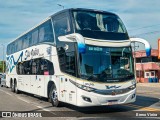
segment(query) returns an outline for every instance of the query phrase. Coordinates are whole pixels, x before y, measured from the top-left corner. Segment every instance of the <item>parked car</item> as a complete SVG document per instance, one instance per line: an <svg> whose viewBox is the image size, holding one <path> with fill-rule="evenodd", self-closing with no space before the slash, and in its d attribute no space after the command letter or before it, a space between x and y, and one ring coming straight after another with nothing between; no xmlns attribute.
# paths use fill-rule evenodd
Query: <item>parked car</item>
<svg viewBox="0 0 160 120"><path fill-rule="evenodd" d="M0 83L1 85L1 80L3 73L0 73Z"/></svg>
<svg viewBox="0 0 160 120"><path fill-rule="evenodd" d="M1 87L6 86L6 75L4 74L2 74L0 81L0 83Z"/></svg>

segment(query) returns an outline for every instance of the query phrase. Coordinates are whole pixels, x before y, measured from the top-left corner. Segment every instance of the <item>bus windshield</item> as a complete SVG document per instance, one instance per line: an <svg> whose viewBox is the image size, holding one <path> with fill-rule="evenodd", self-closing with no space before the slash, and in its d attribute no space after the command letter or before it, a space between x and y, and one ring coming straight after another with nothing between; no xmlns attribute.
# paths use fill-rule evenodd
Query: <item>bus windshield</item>
<svg viewBox="0 0 160 120"><path fill-rule="evenodd" d="M133 79L134 78L133 61L131 48L129 47L114 48L108 47L100 47L86 45L86 52L84 53L80 53L79 58L80 56L80 76L82 79L86 79L91 81L104 82L109 82L107 83L114 82L121 82Z"/></svg>
<svg viewBox="0 0 160 120"><path fill-rule="evenodd" d="M106 39L106 36L108 36L107 32L108 33L109 33L111 37L107 39L116 39L114 40L120 39L120 34L122 38L123 39L127 39L126 37L127 32L124 26L124 25L121 20L118 16L113 14L100 12L90 11L73 11L73 15L75 26L76 32L78 32L82 34L82 35L86 37L91 37L87 35L89 35L93 36L95 38L102 36L102 39ZM98 36L96 35L100 34L102 35ZM97 33L98 31L98 34ZM118 36L115 36L116 35ZM114 36L116 37L113 37Z"/></svg>

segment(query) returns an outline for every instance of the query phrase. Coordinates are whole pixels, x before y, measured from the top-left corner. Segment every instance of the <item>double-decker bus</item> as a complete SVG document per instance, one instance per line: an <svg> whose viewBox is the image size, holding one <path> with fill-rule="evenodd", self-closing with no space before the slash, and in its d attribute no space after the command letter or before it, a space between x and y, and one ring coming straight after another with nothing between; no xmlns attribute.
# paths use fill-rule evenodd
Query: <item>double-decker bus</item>
<svg viewBox="0 0 160 120"><path fill-rule="evenodd" d="M53 106L59 106L63 102L79 106L95 106L119 104L130 103L136 101L136 83L134 71L134 64L132 52L131 43L136 41L143 42L146 46L148 56L150 53L150 46L148 42L144 40L134 39L130 39L126 29L120 18L116 14L108 12L90 9L74 8L63 10L47 18L46 20L18 37L7 45L7 73L6 77L7 85L15 93L22 91L47 98L51 102Z"/></svg>

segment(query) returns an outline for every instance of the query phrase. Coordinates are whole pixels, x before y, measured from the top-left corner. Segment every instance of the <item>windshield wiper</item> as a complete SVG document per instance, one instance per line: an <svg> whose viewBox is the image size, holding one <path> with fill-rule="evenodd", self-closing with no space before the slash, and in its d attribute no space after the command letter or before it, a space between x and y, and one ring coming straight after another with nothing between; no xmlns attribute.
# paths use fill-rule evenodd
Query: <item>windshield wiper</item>
<svg viewBox="0 0 160 120"><path fill-rule="evenodd" d="M92 80L97 81L97 75L93 75L89 76L87 80Z"/></svg>

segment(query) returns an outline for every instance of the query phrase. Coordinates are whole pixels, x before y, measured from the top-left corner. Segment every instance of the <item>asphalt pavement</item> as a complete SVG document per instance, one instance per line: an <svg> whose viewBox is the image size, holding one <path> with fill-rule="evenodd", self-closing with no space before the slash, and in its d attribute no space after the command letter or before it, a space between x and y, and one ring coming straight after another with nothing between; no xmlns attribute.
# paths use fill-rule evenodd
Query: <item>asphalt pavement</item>
<svg viewBox="0 0 160 120"><path fill-rule="evenodd" d="M136 119L134 120L141 119L160 119L160 83L138 83L137 86L137 98L136 102L131 104L117 105L110 106L92 107L88 107L82 108L67 104L64 104L64 106L57 108L56 107L52 107L51 103L48 102L47 99L25 93L16 94L12 92L11 92L10 88L0 87L0 115L1 117L3 113L3 118L0 118L1 119L46 119L44 120L51 119L59 119L68 120L73 119L71 120L78 119L82 120L103 119L109 119L113 120L126 119ZM12 118L8 117L4 117L6 114L6 116L11 114Z"/></svg>

